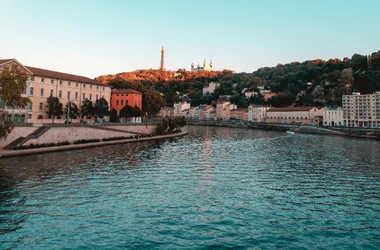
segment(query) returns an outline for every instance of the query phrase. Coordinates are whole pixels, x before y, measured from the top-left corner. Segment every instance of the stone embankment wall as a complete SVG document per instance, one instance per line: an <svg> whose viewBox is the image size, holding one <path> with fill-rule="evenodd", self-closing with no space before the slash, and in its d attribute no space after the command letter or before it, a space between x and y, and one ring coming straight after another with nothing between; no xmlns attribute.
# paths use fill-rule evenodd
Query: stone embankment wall
<svg viewBox="0 0 380 250"><path fill-rule="evenodd" d="M111 124L103 126L98 125L94 126L66 125L53 124L47 131L37 138L29 140L22 145L57 143L68 141L70 143L79 140L102 139L116 137L127 137L137 135L134 133L152 134L155 130L156 125L148 125L147 127L144 125L115 125ZM39 128L40 127L15 127L13 131L9 135L6 140L2 139L0 143L0 150L15 140L20 137L26 137ZM106 130L107 128L119 130L119 131Z"/></svg>

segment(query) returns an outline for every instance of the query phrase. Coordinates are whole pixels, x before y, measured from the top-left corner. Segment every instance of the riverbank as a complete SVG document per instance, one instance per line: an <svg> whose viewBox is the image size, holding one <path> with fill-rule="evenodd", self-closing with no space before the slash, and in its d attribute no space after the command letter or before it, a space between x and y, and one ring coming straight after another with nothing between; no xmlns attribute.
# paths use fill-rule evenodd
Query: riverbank
<svg viewBox="0 0 380 250"><path fill-rule="evenodd" d="M202 126L220 127L239 128L248 128L248 126L244 123L237 123L233 121L210 121L204 120L206 121L187 121L187 125Z"/></svg>
<svg viewBox="0 0 380 250"><path fill-rule="evenodd" d="M137 142L160 140L168 139L185 136L189 132L179 132L177 133L148 137L134 139L130 139L111 141L95 142L91 143L70 145L61 146L57 146L41 148L30 149L16 150L4 150L0 151L0 158L9 157L20 156L34 154L38 154L52 152L57 152L67 150L72 150L79 149L96 147L110 145L119 144L123 144Z"/></svg>

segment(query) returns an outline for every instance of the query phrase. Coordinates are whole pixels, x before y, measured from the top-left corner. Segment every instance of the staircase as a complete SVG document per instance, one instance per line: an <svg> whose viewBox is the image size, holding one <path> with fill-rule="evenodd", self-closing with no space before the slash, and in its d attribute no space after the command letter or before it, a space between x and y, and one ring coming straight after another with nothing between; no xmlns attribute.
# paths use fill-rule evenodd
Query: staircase
<svg viewBox="0 0 380 250"><path fill-rule="evenodd" d="M20 137L18 138L3 148L6 150L14 150L12 149L16 147L26 138L24 137Z"/></svg>
<svg viewBox="0 0 380 250"><path fill-rule="evenodd" d="M16 147L20 146L27 142L27 141L31 139L35 139L39 137L47 131L49 130L49 127L47 126L41 126L26 137L20 137L15 140L3 148L7 150L12 150Z"/></svg>

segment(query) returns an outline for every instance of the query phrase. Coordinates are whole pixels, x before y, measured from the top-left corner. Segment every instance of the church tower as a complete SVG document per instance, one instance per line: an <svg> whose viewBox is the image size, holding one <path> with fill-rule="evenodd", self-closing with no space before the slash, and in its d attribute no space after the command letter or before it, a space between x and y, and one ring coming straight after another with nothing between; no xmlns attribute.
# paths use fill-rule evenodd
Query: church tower
<svg viewBox="0 0 380 250"><path fill-rule="evenodd" d="M165 71L164 60L164 46L162 46L161 55L160 69L161 71Z"/></svg>

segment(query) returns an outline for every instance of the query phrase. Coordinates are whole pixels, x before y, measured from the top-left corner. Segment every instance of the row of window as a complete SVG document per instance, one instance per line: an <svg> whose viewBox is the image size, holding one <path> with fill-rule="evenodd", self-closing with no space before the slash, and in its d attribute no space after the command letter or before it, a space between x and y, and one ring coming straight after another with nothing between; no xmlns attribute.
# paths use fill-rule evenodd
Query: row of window
<svg viewBox="0 0 380 250"><path fill-rule="evenodd" d="M34 96L34 89L32 86L30 89L29 96ZM42 87L40 90L40 97L44 97L44 90ZM58 98L62 98L62 90L59 90L58 94ZM71 93L69 90L67 93L67 99L70 99L71 95ZM50 92L49 96L55 95L54 94L54 90L50 90ZM75 100L79 99L78 98L78 92L75 92ZM89 100L92 100L92 94L89 94ZM86 96L84 92L83 95L83 99L86 99ZM96 94L96 100L98 100L99 96L100 95ZM104 95L103 96L104 98Z"/></svg>
<svg viewBox="0 0 380 250"><path fill-rule="evenodd" d="M120 100L120 105L124 105L124 101L123 103L124 100ZM119 100L116 100L116 105L119 105ZM125 100L125 105L128 105L128 100Z"/></svg>
<svg viewBox="0 0 380 250"><path fill-rule="evenodd" d="M59 80L59 84L62 88L63 84L63 80ZM55 83L55 79L50 79L50 83L53 84ZM75 82L68 81L68 87L71 87L71 84ZM41 83L44 83L45 82L45 78L41 77ZM86 88L86 84L84 82L82 85L83 90L84 89ZM93 85L92 84L88 84L90 89L93 89ZM75 83L76 88L78 88L79 84L80 83L76 82ZM31 81L34 82L34 76L31 76ZM96 90L99 90L99 86L97 84L96 86ZM103 92L105 89L104 85L102 88Z"/></svg>

